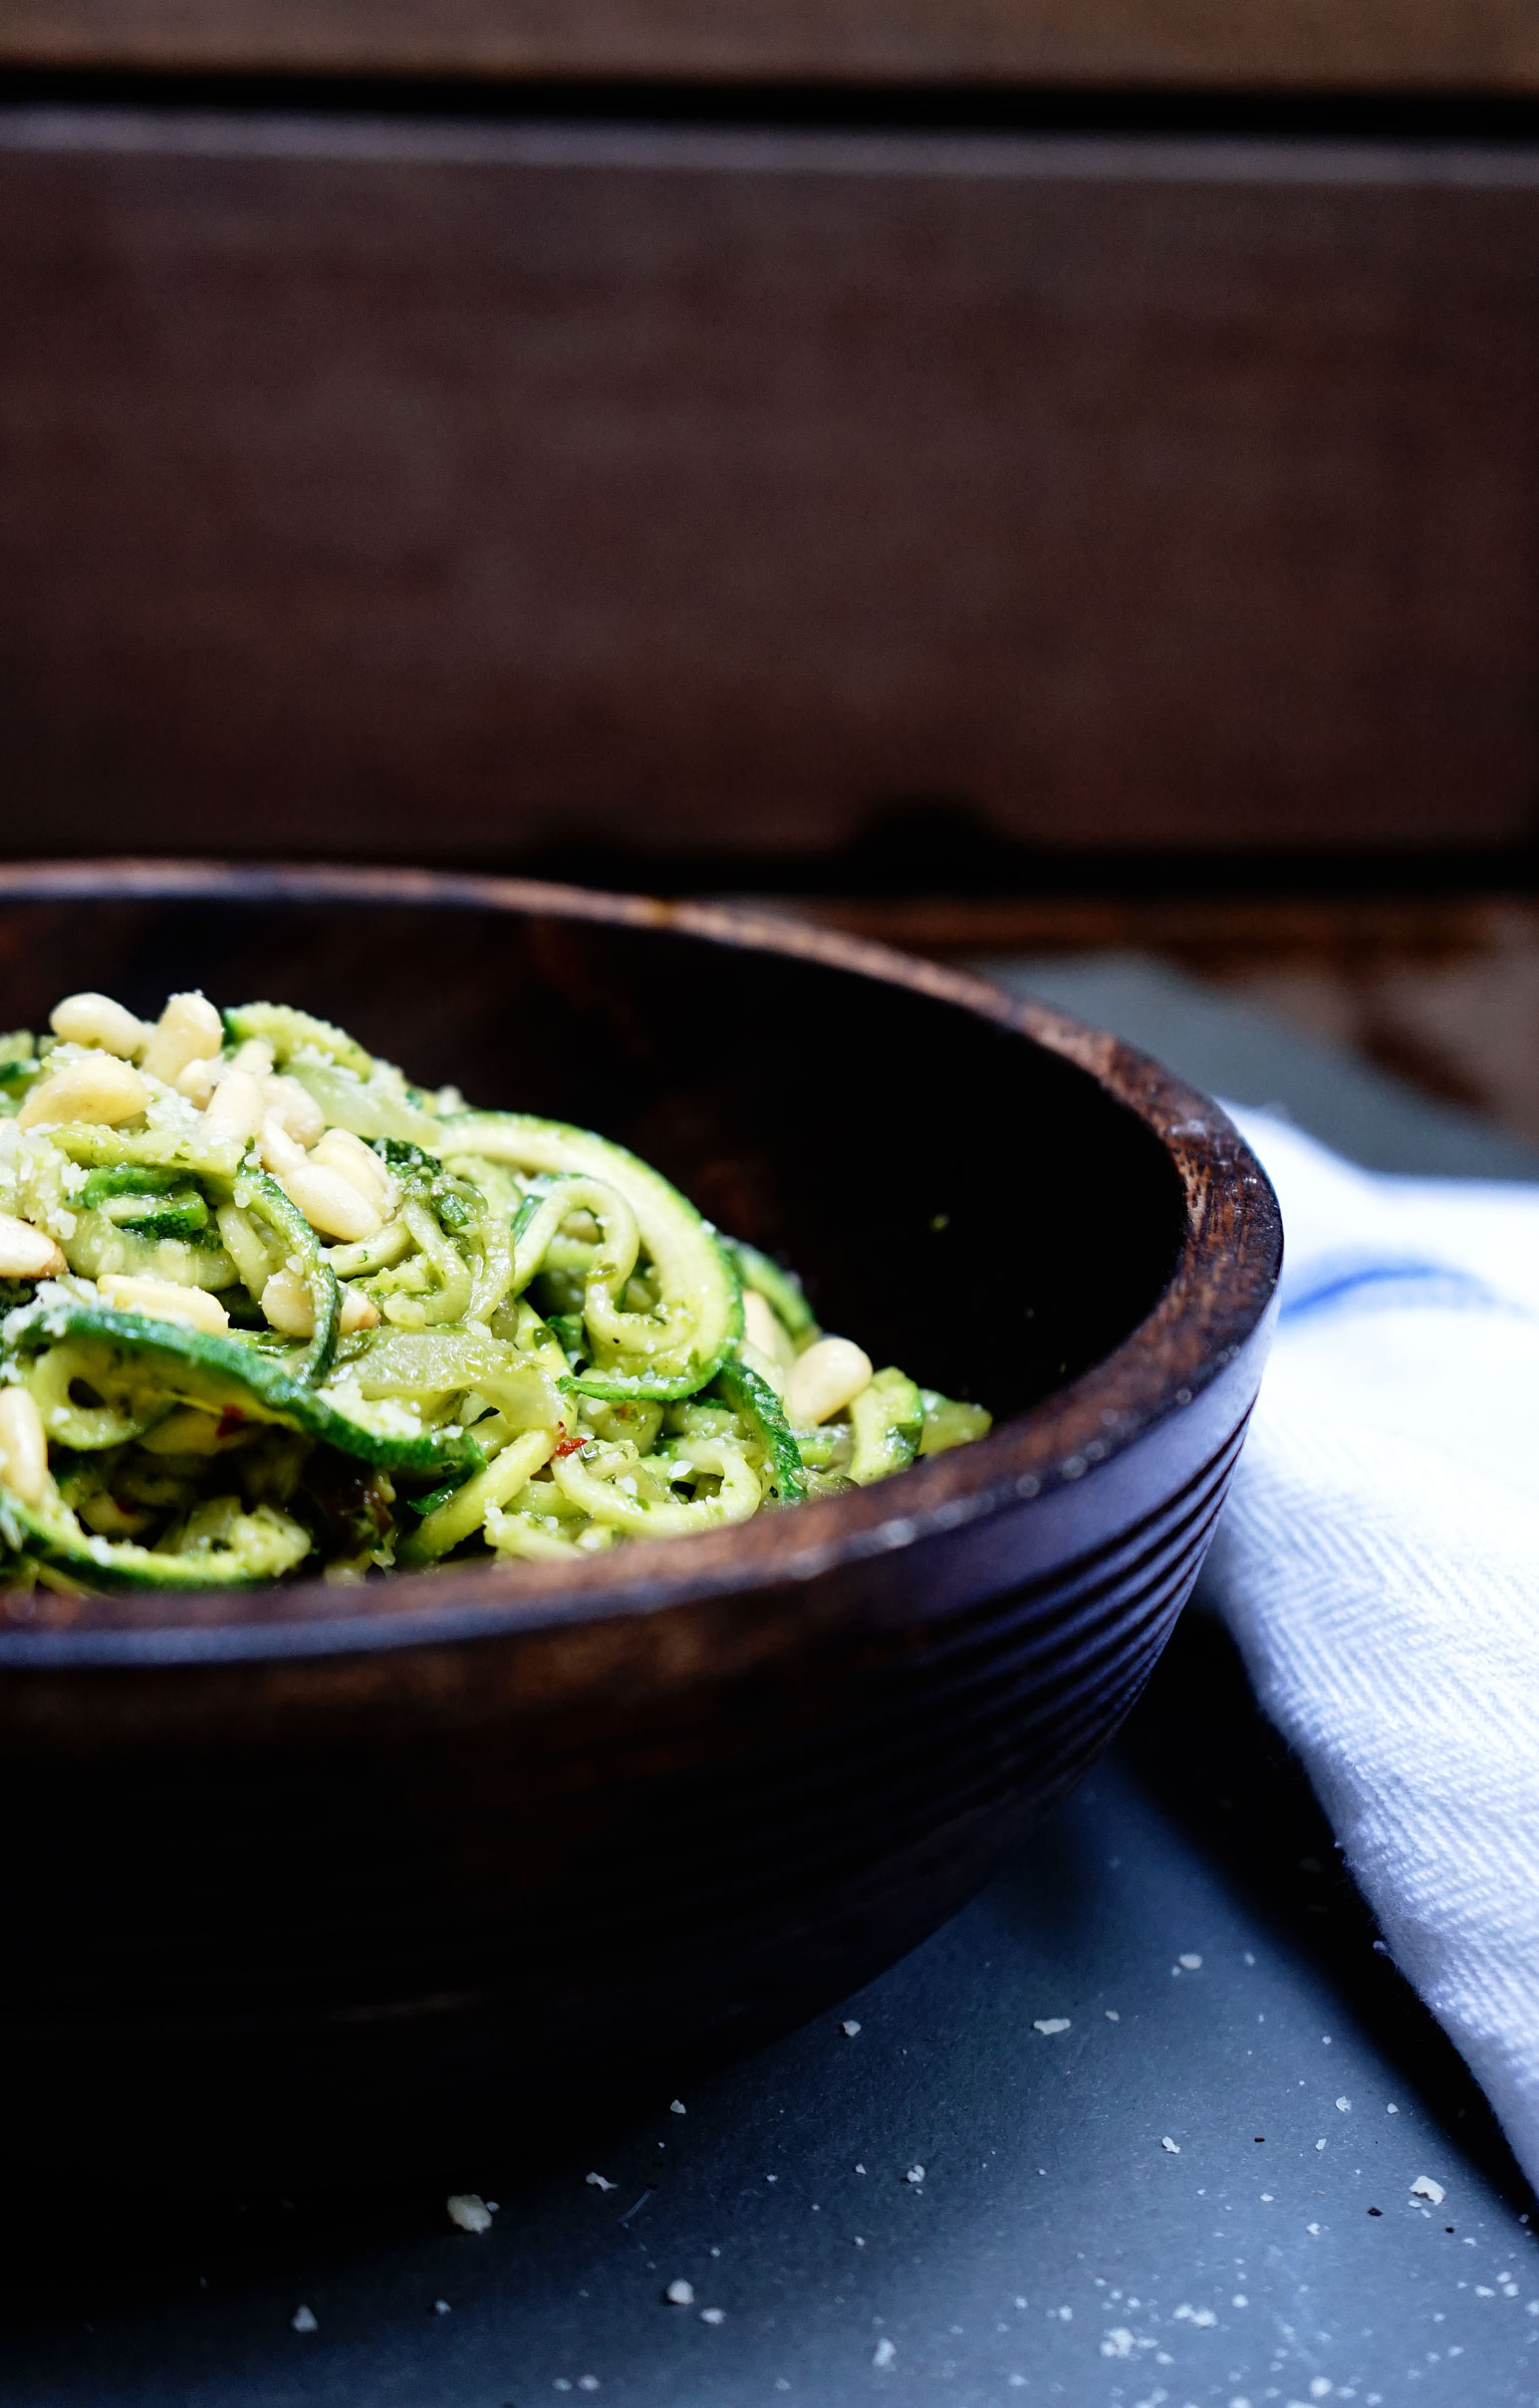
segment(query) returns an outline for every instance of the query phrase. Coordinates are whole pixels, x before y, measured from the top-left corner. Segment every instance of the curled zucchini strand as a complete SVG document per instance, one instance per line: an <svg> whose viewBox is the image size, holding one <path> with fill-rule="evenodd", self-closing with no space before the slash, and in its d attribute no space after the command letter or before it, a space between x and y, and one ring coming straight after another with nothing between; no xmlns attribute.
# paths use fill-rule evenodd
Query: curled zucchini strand
<svg viewBox="0 0 1539 2408"><path fill-rule="evenodd" d="M403 1218L398 1214L373 1238L331 1247L328 1258L335 1274L341 1279L358 1279L373 1276L401 1262L412 1250L412 1234Z"/></svg>
<svg viewBox="0 0 1539 2408"><path fill-rule="evenodd" d="M488 1211L467 1233L475 1258L470 1294L465 1309L466 1320L486 1324L513 1288L516 1272L513 1236L507 1223Z"/></svg>
<svg viewBox="0 0 1539 2408"><path fill-rule="evenodd" d="M592 1461L587 1450L555 1461L553 1479L564 1496L599 1523L609 1524L630 1535L673 1536L748 1518L758 1509L762 1494L760 1482L741 1449L721 1440L695 1439L670 1458L640 1459L634 1447L594 1448ZM718 1476L719 1492L685 1501L672 1497L665 1485L701 1472Z"/></svg>
<svg viewBox="0 0 1539 2408"><path fill-rule="evenodd" d="M435 1292L424 1298L396 1292L383 1300L385 1317L401 1328L421 1328L462 1320L472 1297L472 1270L461 1253L443 1233L428 1206L413 1198L403 1205L400 1217L439 1282Z"/></svg>
<svg viewBox="0 0 1539 2408"><path fill-rule="evenodd" d="M479 1531L489 1509L503 1507L525 1487L534 1474L551 1458L558 1440L556 1428L530 1430L512 1441L489 1465L460 1487L453 1496L427 1516L400 1550L399 1560L407 1565L431 1563Z"/></svg>
<svg viewBox="0 0 1539 2408"><path fill-rule="evenodd" d="M515 1226L517 1264L516 1286L520 1295L545 1266L567 1220L578 1211L588 1211L599 1224L602 1236L598 1251L585 1247L588 1280L618 1292L634 1273L641 1249L641 1235L636 1216L627 1199L615 1188L593 1177L571 1175L554 1179L544 1192L533 1196Z"/></svg>
<svg viewBox="0 0 1539 2408"><path fill-rule="evenodd" d="M167 1410L169 1400L142 1393L131 1402L128 1382L118 1375L108 1350L65 1339L38 1353L26 1371L24 1383L37 1403L48 1439L77 1452L93 1452L121 1445L148 1430ZM77 1383L89 1388L101 1400L94 1405L76 1401L73 1391Z"/></svg>

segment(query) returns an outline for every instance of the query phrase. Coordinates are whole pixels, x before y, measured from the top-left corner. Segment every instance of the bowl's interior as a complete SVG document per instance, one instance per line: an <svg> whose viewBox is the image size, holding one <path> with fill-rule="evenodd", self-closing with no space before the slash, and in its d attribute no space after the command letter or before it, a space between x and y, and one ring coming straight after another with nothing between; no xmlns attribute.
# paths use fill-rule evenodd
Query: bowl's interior
<svg viewBox="0 0 1539 2408"><path fill-rule="evenodd" d="M203 893L188 898L9 899L0 904L0 1027L40 1026L59 995L92 986L151 1013L173 987L200 986L221 1004L260 997L295 1003L342 1023L424 1084L454 1082L474 1103L528 1109L591 1125L629 1144L666 1172L719 1224L796 1266L822 1319L926 1383L1016 1414L1111 1352L1150 1312L1172 1269L1183 1226L1179 1178L1156 1137L1077 1068L957 1004L806 959L712 942L677 931L449 904Z"/></svg>

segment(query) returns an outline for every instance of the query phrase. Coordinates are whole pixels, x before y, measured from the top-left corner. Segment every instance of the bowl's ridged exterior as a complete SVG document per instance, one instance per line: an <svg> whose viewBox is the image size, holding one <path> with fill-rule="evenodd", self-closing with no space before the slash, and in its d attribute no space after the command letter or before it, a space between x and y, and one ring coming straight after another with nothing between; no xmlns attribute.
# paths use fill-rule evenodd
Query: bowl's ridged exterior
<svg viewBox="0 0 1539 2408"><path fill-rule="evenodd" d="M1140 1691L1195 1578L1240 1450L1266 1347L1281 1245L1271 1193L1223 1115L1123 1047L929 971L834 947L841 968L950 1011L967 1010L1105 1089L1156 1134L1181 1177L1186 1219L1173 1274L1126 1344L980 1446L930 1461L895 1485L684 1543L620 1551L556 1579L457 1570L361 1592L296 1589L268 1599L28 1605L0 1624L0 1815L28 1841L0 1864L0 2037L29 2077L11 2115L13 2151L42 2160L87 2133L180 2176L283 2174L435 2148L690 2071L846 1994L952 1912L1106 1745ZM645 908L459 881L424 882L430 901L463 886L468 910L629 928ZM684 913L691 940L759 950L794 980L799 957L824 962L828 941ZM274 892L368 913L374 887L342 873L284 874ZM143 871L144 888L183 907L213 872Z"/></svg>

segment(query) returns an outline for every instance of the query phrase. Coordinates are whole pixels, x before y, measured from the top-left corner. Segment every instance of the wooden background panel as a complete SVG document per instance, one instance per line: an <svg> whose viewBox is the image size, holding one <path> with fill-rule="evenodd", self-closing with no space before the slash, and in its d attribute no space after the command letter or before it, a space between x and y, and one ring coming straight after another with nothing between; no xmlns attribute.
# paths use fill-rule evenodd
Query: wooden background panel
<svg viewBox="0 0 1539 2408"><path fill-rule="evenodd" d="M1539 84L1539 19L1526 0L10 0L0 16L0 64L80 67L622 78L1082 85L1530 92Z"/></svg>
<svg viewBox="0 0 1539 2408"><path fill-rule="evenodd" d="M16 115L0 147L0 657L12 850L147 844L499 859L574 840L772 856L837 843L902 797L957 796L1004 834L1070 845L1515 843L1526 833L1536 770L1539 190L1525 160L1239 145L794 137L205 120Z"/></svg>

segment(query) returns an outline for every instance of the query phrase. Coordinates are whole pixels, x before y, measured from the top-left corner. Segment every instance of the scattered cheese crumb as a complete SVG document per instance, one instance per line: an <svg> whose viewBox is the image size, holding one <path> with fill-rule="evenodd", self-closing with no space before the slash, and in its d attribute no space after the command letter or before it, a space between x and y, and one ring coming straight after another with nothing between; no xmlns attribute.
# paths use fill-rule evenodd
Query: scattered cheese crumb
<svg viewBox="0 0 1539 2408"><path fill-rule="evenodd" d="M1232 2305L1236 2308L1245 2308L1248 2304L1248 2295L1241 2293L1234 2293L1232 2299Z"/></svg>
<svg viewBox="0 0 1539 2408"><path fill-rule="evenodd" d="M1104 2357L1126 2359L1132 2356L1135 2345L1135 2336L1129 2328L1118 2327L1110 2329L1100 2344L1100 2352Z"/></svg>
<svg viewBox="0 0 1539 2408"><path fill-rule="evenodd" d="M688 2281L680 2278L670 2281L666 2287L664 2296L668 2302L682 2306L693 2305L695 2295L692 2286Z"/></svg>
<svg viewBox="0 0 1539 2408"><path fill-rule="evenodd" d="M318 2320L313 2311L307 2304L300 2304L291 2318L292 2327L296 2332L305 2333L315 2332L318 2328Z"/></svg>
<svg viewBox="0 0 1539 2408"><path fill-rule="evenodd" d="M1386 2112L1390 2114L1398 2114L1399 2111L1398 2106L1392 2103L1387 2105Z"/></svg>
<svg viewBox="0 0 1539 2408"><path fill-rule="evenodd" d="M1422 2175L1413 2180L1410 2187L1411 2196L1426 2199L1432 2206L1441 2205L1445 2195L1444 2188L1432 2178Z"/></svg>
<svg viewBox="0 0 1539 2408"><path fill-rule="evenodd" d="M445 2204L450 2221L460 2229L471 2234L482 2235L490 2229L492 2220L491 2212L482 2198L476 2194L456 2194L447 2197Z"/></svg>
<svg viewBox="0 0 1539 2408"><path fill-rule="evenodd" d="M1033 2027L1041 2036L1050 2037L1065 2032L1071 2028L1071 2020L1063 2017L1035 2019Z"/></svg>
<svg viewBox="0 0 1539 2408"><path fill-rule="evenodd" d="M670 2103L669 2112L682 2116L687 2112L683 2102L675 2098Z"/></svg>
<svg viewBox="0 0 1539 2408"><path fill-rule="evenodd" d="M862 2024L856 2019L845 2019L842 2024L842 2030L847 2037L854 2038L862 2031Z"/></svg>
<svg viewBox="0 0 1539 2408"><path fill-rule="evenodd" d="M1185 1971L1195 1971L1201 1969L1202 1959L1199 1954L1191 1953L1184 1953L1179 1956L1178 1963Z"/></svg>
<svg viewBox="0 0 1539 2408"><path fill-rule="evenodd" d="M1337 2097L1335 2101L1336 2108L1342 2112L1350 2111L1352 2103L1349 2097L1343 2095Z"/></svg>
<svg viewBox="0 0 1539 2408"><path fill-rule="evenodd" d="M1310 2235L1318 2237L1322 2227L1317 2223L1311 2223L1305 2228Z"/></svg>
<svg viewBox="0 0 1539 2408"><path fill-rule="evenodd" d="M867 2170L863 2163L857 2163L853 2170L859 2175L865 2175Z"/></svg>
<svg viewBox="0 0 1539 2408"><path fill-rule="evenodd" d="M874 2367L883 2369L890 2368L895 2364L897 2356L896 2344L889 2338L884 2336L878 2343L874 2353L872 2363Z"/></svg>
<svg viewBox="0 0 1539 2408"><path fill-rule="evenodd" d="M1161 2137L1160 2145L1163 2150L1172 2154L1179 2154L1179 2146L1170 2136L1166 2135Z"/></svg>
<svg viewBox="0 0 1539 2408"><path fill-rule="evenodd" d="M1327 2145L1326 2138L1318 2138L1315 2144L1315 2148L1317 2152L1323 2151Z"/></svg>
<svg viewBox="0 0 1539 2408"><path fill-rule="evenodd" d="M719 2307L712 2306L701 2310L699 2320L710 2325L721 2325L725 2320L725 2311Z"/></svg>
<svg viewBox="0 0 1539 2408"><path fill-rule="evenodd" d="M579 2378L578 2387L582 2391L592 2392L600 2388L600 2379L590 2373Z"/></svg>
<svg viewBox="0 0 1539 2408"><path fill-rule="evenodd" d="M1120 2014L1116 2011L1105 2011L1105 2019L1116 2023L1120 2023Z"/></svg>
<svg viewBox="0 0 1539 2408"><path fill-rule="evenodd" d="M451 2305L446 2299L438 2298L433 2301L433 2309L436 2314L443 2315L451 2312Z"/></svg>
<svg viewBox="0 0 1539 2408"><path fill-rule="evenodd" d="M906 2170L903 2179L910 2184L915 2185L921 2184L925 2177L925 2170L922 2164L915 2163Z"/></svg>
<svg viewBox="0 0 1539 2408"><path fill-rule="evenodd" d="M616 2184L606 2179L603 2175L596 2171L590 2171L585 2178L586 2184L597 2188L602 2192L608 2192L616 2188Z"/></svg>
<svg viewBox="0 0 1539 2408"><path fill-rule="evenodd" d="M866 2245L864 2237L858 2235L854 2237L854 2246L864 2248Z"/></svg>

